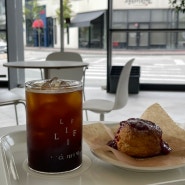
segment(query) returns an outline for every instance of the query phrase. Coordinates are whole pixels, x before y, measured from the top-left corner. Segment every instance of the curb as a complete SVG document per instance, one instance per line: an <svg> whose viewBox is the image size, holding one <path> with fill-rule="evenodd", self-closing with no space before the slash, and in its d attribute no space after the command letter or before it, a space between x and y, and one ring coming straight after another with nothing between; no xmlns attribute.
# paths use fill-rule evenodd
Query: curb
<svg viewBox="0 0 185 185"><path fill-rule="evenodd" d="M117 49L113 49L112 52L112 54L133 55L185 55L185 50L151 50L142 50L144 49L138 50L129 50L123 49L125 50ZM104 55L108 52L104 49L78 49L72 48L74 49L68 48L66 48L65 51L72 52L77 52L83 54L104 54ZM40 47L38 50L38 47L25 47L25 50L29 51L30 50L38 52L40 51L53 52L59 52L60 50L60 48L52 48Z"/></svg>

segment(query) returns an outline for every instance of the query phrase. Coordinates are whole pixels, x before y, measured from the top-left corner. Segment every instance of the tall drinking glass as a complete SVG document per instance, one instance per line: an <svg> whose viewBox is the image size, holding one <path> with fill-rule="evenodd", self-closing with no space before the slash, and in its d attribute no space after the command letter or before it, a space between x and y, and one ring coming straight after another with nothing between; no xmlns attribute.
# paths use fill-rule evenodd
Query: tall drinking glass
<svg viewBox="0 0 185 185"><path fill-rule="evenodd" d="M28 166L32 169L41 172L46 172L51 173L71 171L81 166L82 160L82 86L81 82L76 81L56 79L50 80L31 81L26 83L26 104L27 108L26 112L27 122L27 142L28 162Z"/></svg>

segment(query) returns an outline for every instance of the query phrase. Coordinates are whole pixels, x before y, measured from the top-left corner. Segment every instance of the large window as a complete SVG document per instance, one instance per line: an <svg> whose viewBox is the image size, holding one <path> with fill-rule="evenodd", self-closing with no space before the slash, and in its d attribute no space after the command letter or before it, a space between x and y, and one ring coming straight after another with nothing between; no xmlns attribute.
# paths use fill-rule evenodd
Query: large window
<svg viewBox="0 0 185 185"><path fill-rule="evenodd" d="M108 60L107 75L107 85L109 90L111 67L114 65L123 65L125 61L132 57L136 58L134 64L141 67L140 76L140 88L147 90L185 90L185 58L183 54L185 51L185 14L177 13L168 7L167 2L165 6L158 6L163 3L155 3L158 1L151 1L152 4L143 6L141 1L134 1L129 4L126 4L129 1L124 1L125 5L121 7L117 6L113 7L119 0L109 0L109 9L108 14L111 21L108 30L108 45L107 56ZM122 63L118 60L119 58L117 53L114 51L118 50L123 56L125 53L125 57L121 59Z"/></svg>
<svg viewBox="0 0 185 185"><path fill-rule="evenodd" d="M156 31L154 32L150 30L161 29L159 30L166 29L171 29L176 28L179 23L179 27L183 28L184 23L182 22L184 17L178 18L178 14L174 14L170 9L152 9L150 10L142 9L139 10L113 10L113 29L125 29L130 30L135 29L135 32L125 31L125 33L121 32L117 33L113 33L113 47L116 48L125 48L125 49L133 47L138 49L141 48L168 48L168 49L176 47L177 48L182 48L183 44L183 35L181 34L177 36L177 32L170 33L167 31ZM148 31L142 31L143 29L146 30L148 29Z"/></svg>

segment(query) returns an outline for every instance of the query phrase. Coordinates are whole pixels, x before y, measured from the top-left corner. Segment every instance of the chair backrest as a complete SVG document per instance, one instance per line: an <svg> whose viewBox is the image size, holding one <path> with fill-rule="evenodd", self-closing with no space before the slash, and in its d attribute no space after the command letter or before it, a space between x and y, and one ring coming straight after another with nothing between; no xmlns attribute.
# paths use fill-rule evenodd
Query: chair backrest
<svg viewBox="0 0 185 185"><path fill-rule="evenodd" d="M73 52L56 52L49 54L46 58L46 60L54 60L58 61L62 60L71 61L76 61L83 62L81 55L77 53Z"/></svg>
<svg viewBox="0 0 185 185"><path fill-rule="evenodd" d="M132 65L132 64L135 59L134 58L130 60L125 64L125 65L121 72L118 83L115 97L115 102L113 110L114 108L114 110L123 108L126 104L128 99L128 94L129 94L128 90L129 82L130 73Z"/></svg>
<svg viewBox="0 0 185 185"><path fill-rule="evenodd" d="M83 67L81 68L60 69L45 69L44 72L45 78L47 79L55 77L72 80L76 80L79 81L83 80L84 76L84 68ZM68 61L83 62L81 55L77 53L71 52L55 52L50 54L49 54L46 59L48 61Z"/></svg>

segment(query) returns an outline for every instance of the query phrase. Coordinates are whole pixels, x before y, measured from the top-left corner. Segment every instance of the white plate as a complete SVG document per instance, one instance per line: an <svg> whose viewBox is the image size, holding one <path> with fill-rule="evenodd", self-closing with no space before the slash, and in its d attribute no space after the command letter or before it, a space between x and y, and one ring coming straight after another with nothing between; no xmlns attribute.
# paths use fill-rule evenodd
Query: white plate
<svg viewBox="0 0 185 185"><path fill-rule="evenodd" d="M144 161L144 163L141 162L140 165L131 165L128 163L126 162L129 160L122 161L118 160L114 154L109 150L104 150L104 147L106 143L104 144L102 144L102 148L96 149L97 150L91 148L90 143L91 152L98 158L106 162L118 167L129 170L143 172L157 172L161 171L168 170L176 169L181 167L185 167L185 152L183 157L178 155L174 157L171 155L170 154L166 155L157 156L153 158L142 159L138 159ZM100 128L96 134L95 131L98 128L94 129L92 124L89 126L88 124L84 130L88 132L88 138L84 138L88 141L88 139L91 143L96 141L94 141L90 139L92 138L96 138L94 139L97 140L97 138L103 138L101 142L99 143L103 143L105 139L102 132L106 132L105 130ZM104 124L109 128L115 128L115 125L117 124ZM147 165L145 165L146 160L148 160ZM157 165L155 162L156 160L158 163ZM97 123L95 123L95 128ZM96 135L95 137L93 136ZM152 166L150 165L153 164Z"/></svg>

